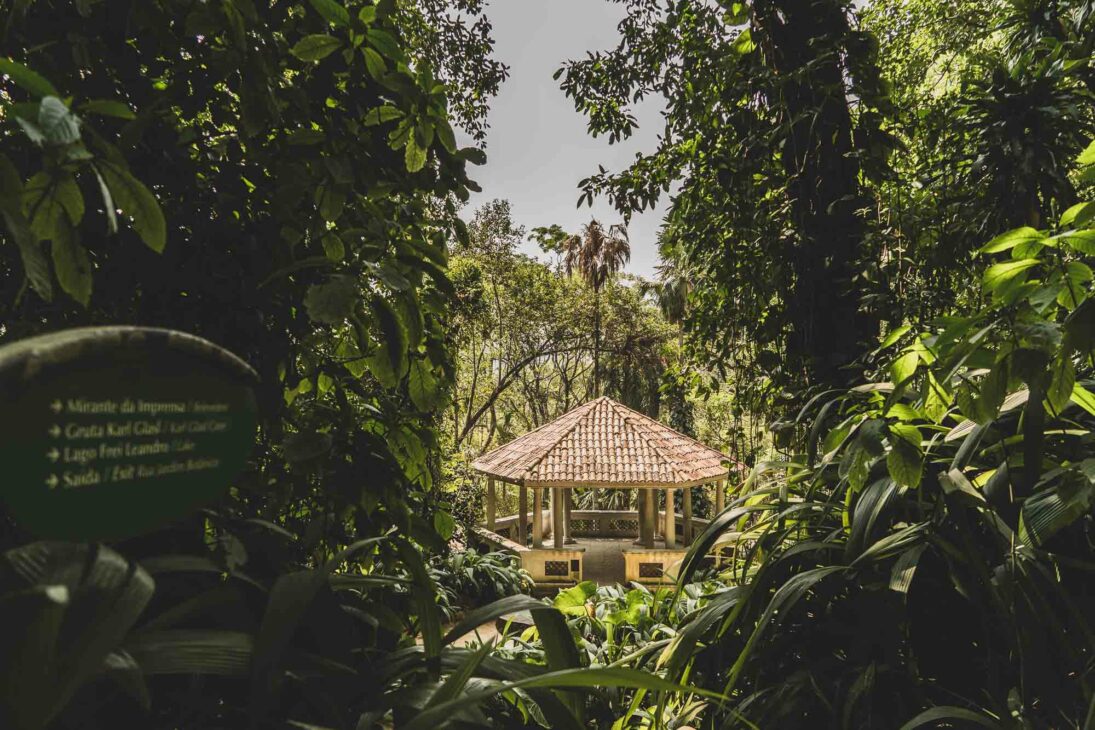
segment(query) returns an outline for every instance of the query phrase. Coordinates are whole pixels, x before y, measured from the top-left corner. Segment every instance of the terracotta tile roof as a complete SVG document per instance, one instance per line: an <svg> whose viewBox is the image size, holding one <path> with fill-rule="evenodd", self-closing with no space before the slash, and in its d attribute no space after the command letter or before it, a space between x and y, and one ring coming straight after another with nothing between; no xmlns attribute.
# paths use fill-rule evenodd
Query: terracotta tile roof
<svg viewBox="0 0 1095 730"><path fill-rule="evenodd" d="M479 457L472 465L474 469L502 480L533 486L604 486L608 487L661 486L688 486L710 482L727 476L729 457L607 397L601 397L571 410L553 421Z"/></svg>

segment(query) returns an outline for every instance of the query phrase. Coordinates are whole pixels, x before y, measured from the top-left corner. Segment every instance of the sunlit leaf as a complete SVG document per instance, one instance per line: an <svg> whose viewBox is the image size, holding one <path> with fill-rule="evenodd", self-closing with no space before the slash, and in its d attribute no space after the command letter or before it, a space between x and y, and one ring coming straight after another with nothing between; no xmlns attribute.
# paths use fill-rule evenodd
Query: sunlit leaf
<svg viewBox="0 0 1095 730"><path fill-rule="evenodd" d="M338 38L325 34L313 34L304 37L293 46L291 53L302 61L318 61L328 56L340 47L343 43Z"/></svg>

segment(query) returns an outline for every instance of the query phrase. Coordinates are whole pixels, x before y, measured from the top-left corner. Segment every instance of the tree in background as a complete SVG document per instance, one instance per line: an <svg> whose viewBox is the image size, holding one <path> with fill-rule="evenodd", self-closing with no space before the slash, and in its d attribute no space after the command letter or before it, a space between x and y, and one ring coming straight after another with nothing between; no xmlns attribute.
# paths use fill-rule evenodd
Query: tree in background
<svg viewBox="0 0 1095 730"><path fill-rule="evenodd" d="M590 223L585 225L581 233L570 236L560 243L565 268L568 275L578 274L592 288L594 295L594 342L593 365L593 396L600 395L599 355L601 335L601 318L600 293L606 282L623 268L630 258L630 245L626 228L623 224L613 224L606 230L598 220L592 219Z"/></svg>
<svg viewBox="0 0 1095 730"><path fill-rule="evenodd" d="M877 74L870 39L851 25L849 5L838 1L733 3L724 8L706 2L653 3L627 2L628 15L620 25L621 41L617 48L568 63L559 71L563 88L588 119L590 132L617 141L631 135L636 122L627 109L641 98L655 94L668 100L665 132L657 149L619 173L601 172L581 181L583 201L604 193L625 216L650 206L675 183L680 186L668 213L661 246L664 259L686 260L693 275L716 283L693 296L692 340L699 355L751 365L765 348L777 354L784 368L767 373L786 381L794 374L820 384L842 382L850 376L845 370L878 330L860 297L858 274L868 229L862 213L872 199L865 182L884 172L888 138L878 130L887 102Z"/></svg>
<svg viewBox="0 0 1095 730"><path fill-rule="evenodd" d="M232 349L259 372L260 425L251 461L221 502L170 527L108 547L22 544L29 538L4 519L0 592L33 596L35 579L67 585L66 602L37 602L55 633L12 636L35 647L31 655L6 642L0 660L7 726L162 727L279 727L287 721L336 728L373 726L392 706L389 653L420 633L433 654L440 650L440 617L420 550L441 550L453 529L435 486L439 454L434 412L450 383L454 366L444 338L454 289L446 271L448 240L460 234L455 204L470 193L467 164L484 159L481 150L456 148L447 95L489 93L445 85L404 35L402 14L411 4L321 1L273 3L156 0L147 2L8 3L0 11L0 69L0 213L0 342L72 326L117 323L154 325L192 332ZM469 61L489 51L489 37L445 49ZM12 682L27 671L19 656L33 656L40 687ZM361 578L351 591L334 576L348 560ZM52 574L19 572L27 564L58 567ZM175 556L162 571L152 567L164 555Z"/></svg>
<svg viewBox="0 0 1095 730"><path fill-rule="evenodd" d="M1092 123L1089 65L1093 18L1089 3L887 0L857 6L839 0L651 3L629 1L618 47L567 63L558 73L563 88L588 119L590 132L616 142L631 135L636 124L629 107L651 94L667 99L666 130L657 148L622 171L601 171L583 180L580 203L604 194L624 215L647 208L677 185L660 241L662 258L687 267L692 280L705 282L689 292L686 347L693 365L717 377L738 379L734 389L750 411L777 415L824 385L840 384L871 364L870 349L880 331L938 316L954 303L972 296L970 255L978 243L1018 223L1050 219L1071 205L1084 185L1059 162L1078 154Z"/></svg>

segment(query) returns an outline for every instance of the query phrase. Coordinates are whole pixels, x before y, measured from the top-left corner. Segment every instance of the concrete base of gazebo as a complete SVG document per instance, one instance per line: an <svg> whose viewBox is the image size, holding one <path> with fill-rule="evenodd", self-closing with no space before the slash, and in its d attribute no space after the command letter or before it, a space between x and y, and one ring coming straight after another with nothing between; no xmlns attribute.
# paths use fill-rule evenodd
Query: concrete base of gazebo
<svg viewBox="0 0 1095 730"><path fill-rule="evenodd" d="M583 580L593 580L601 584L636 582L651 586L671 584L676 580L677 569L687 553L687 545L666 546L660 538L651 549L633 545L639 518L638 511L618 510L573 510L569 527L576 544L559 548L549 547L535 548L519 543L519 514L496 517L494 531L483 525L474 528L472 541L490 550L501 550L516 554L536 585L538 592L571 586ZM708 520L692 518L692 527L697 534L707 526ZM684 534L683 517L675 515L677 534ZM550 536L550 525L545 524L541 527L544 537ZM665 511L658 512L659 524L665 525ZM534 518L531 512L526 517L526 524Z"/></svg>

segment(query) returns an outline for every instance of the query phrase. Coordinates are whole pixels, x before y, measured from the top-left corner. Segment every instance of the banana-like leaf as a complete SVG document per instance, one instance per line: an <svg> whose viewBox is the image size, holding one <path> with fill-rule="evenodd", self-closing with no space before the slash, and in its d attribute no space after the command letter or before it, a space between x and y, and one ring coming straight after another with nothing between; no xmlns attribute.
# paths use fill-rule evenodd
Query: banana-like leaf
<svg viewBox="0 0 1095 730"><path fill-rule="evenodd" d="M891 576L889 584L890 589L906 595L912 582L919 559L926 548L926 544L920 544L903 552L895 562L891 571Z"/></svg>
<svg viewBox="0 0 1095 730"><path fill-rule="evenodd" d="M1060 481L1052 486L1039 491L1025 500L1022 507L1019 528L1019 536L1024 543L1034 546L1042 546L1054 535L1090 511L1095 501L1095 480L1081 476ZM1095 477L1095 459L1086 459L1084 464L1091 463L1090 472Z"/></svg>
<svg viewBox="0 0 1095 730"><path fill-rule="evenodd" d="M440 612L435 599L436 587L427 570L421 554L412 544L405 540L401 540L396 543L401 557L413 580L412 590L417 604L419 627L427 657L434 658L440 654L441 646L441 627Z"/></svg>
<svg viewBox="0 0 1095 730"><path fill-rule="evenodd" d="M503 598L481 607L470 612L459 622L452 627L442 640L442 645L448 645L460 637L488 622L518 611L544 608L545 604L541 601L525 595L515 595Z"/></svg>
<svg viewBox="0 0 1095 730"><path fill-rule="evenodd" d="M153 595L154 585L152 578L140 567L130 563L116 552L103 546L50 542L37 542L5 552L4 560L14 573L30 584L65 586L68 598L57 643L52 675L53 687L45 717L47 721L59 713L79 688L100 671L108 655L118 648Z"/></svg>
<svg viewBox="0 0 1095 730"><path fill-rule="evenodd" d="M602 667L600 668L568 669L550 672L538 676L511 682L503 682L481 692L469 693L455 699L427 709L403 726L403 730L425 730L440 726L443 721L462 708L479 704L493 696L513 689L538 687L592 691L596 688L615 687L643 689L655 691L692 693L720 701L726 698L716 693L692 687L685 687L649 673L630 669Z"/></svg>
<svg viewBox="0 0 1095 730"><path fill-rule="evenodd" d="M733 608L741 599L746 590L740 586L733 586L711 597L704 607L687 618L687 622L658 660L659 665L665 663L667 667L667 676L676 679L682 676L685 668L692 657L693 649L705 634L718 623L722 622Z"/></svg>
<svg viewBox="0 0 1095 730"><path fill-rule="evenodd" d="M493 642L488 641L481 646L479 650L470 655L437 689L430 698L427 707L432 707L456 699L467 684L485 657L493 648Z"/></svg>
<svg viewBox="0 0 1095 730"><path fill-rule="evenodd" d="M151 697L142 670L133 657L123 650L110 653L106 658L102 669L104 676L112 680L124 691L134 699L146 710L151 707Z"/></svg>
<svg viewBox="0 0 1095 730"><path fill-rule="evenodd" d="M250 671L255 638L249 633L234 631L200 630L173 630L138 632L127 641L124 648L140 666L145 675L170 674L199 674L223 676L247 676Z"/></svg>
<svg viewBox="0 0 1095 730"><path fill-rule="evenodd" d="M753 649L768 629L778 624L794 605L812 588L823 579L835 573L848 569L844 566L837 565L817 568L797 574L788 579L775 593L758 620L745 646L730 671L727 685L728 691L732 689L748 661Z"/></svg>
<svg viewBox="0 0 1095 730"><path fill-rule="evenodd" d="M283 575L276 581L272 589L255 642L252 669L252 710L260 715L265 712L267 704L276 691L281 675L281 660L305 614L326 582L326 574L321 571L301 571Z"/></svg>
<svg viewBox="0 0 1095 730"><path fill-rule="evenodd" d="M892 478L884 477L873 482L863 490L856 502L852 518L851 531L847 546L849 556L857 553L872 539L888 508L898 496L899 488Z"/></svg>
<svg viewBox="0 0 1095 730"><path fill-rule="evenodd" d="M70 599L68 588L63 585L38 585L26 589L7 592L0 599L0 620L7 629L0 631L0 722L4 727L36 729L44 727L51 708L58 640L62 624Z"/></svg>
<svg viewBox="0 0 1095 730"><path fill-rule="evenodd" d="M953 706L937 706L921 712L903 725L900 730L910 730L941 721L964 721L995 730L999 730L1004 727L999 721L984 714L964 708Z"/></svg>

